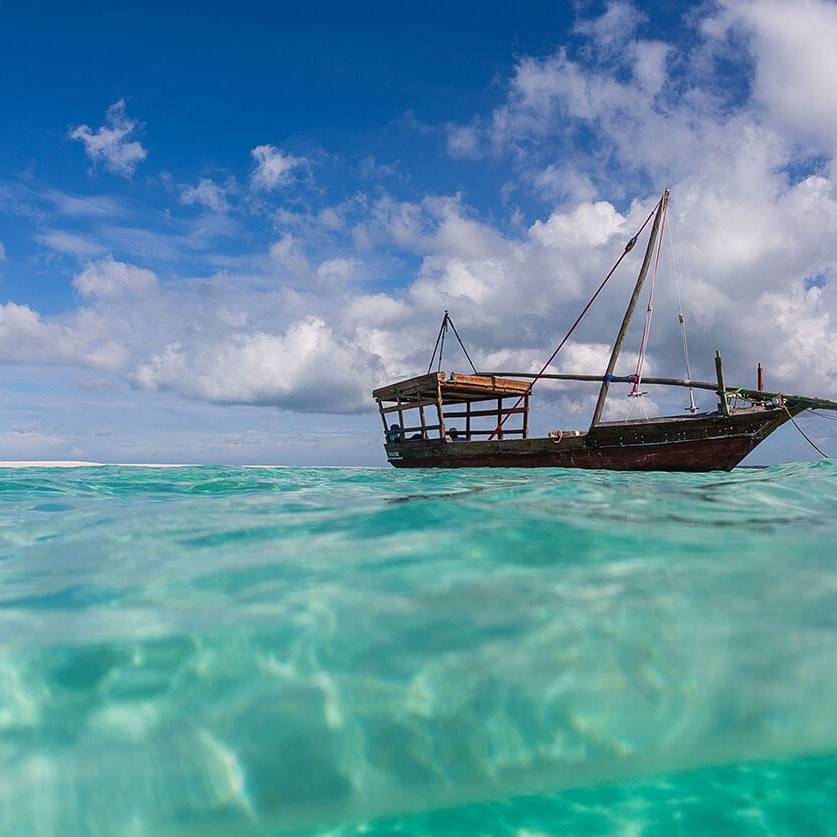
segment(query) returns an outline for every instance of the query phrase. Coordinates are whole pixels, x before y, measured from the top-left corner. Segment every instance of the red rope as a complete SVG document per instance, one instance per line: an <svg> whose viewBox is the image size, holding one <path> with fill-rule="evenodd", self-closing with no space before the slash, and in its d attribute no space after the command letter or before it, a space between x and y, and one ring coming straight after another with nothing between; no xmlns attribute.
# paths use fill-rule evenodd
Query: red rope
<svg viewBox="0 0 837 837"><path fill-rule="evenodd" d="M658 203L638 231L627 243L622 253L590 299L558 346L529 385L525 393L519 397L511 409L506 413L488 439L490 441L498 434L509 417L531 393L534 385L541 377L570 337L607 283L621 263L624 258L633 248L639 236L657 211Z"/></svg>

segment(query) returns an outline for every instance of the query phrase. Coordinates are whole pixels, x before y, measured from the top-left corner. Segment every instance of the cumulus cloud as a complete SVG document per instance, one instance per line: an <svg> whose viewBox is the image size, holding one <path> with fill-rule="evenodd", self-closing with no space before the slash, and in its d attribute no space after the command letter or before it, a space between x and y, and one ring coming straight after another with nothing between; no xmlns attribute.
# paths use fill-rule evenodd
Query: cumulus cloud
<svg viewBox="0 0 837 837"><path fill-rule="evenodd" d="M21 363L36 360L61 363L73 362L84 354L84 346L72 329L43 320L38 312L34 311L25 305L19 305L11 302L0 306L0 359L5 362Z"/></svg>
<svg viewBox="0 0 837 837"><path fill-rule="evenodd" d="M745 344L760 344L759 333L741 334L742 306L768 292L792 299L791 285L814 275L831 275L836 190L833 176L835 108L826 80L834 74L834 52L825 45L837 39L837 5L817 0L790 7L775 0L749 0L706 7L696 30L703 42L690 52L641 37L642 15L629 3L612 2L603 16L579 24L578 31L589 38L589 49L560 49L546 58L521 57L510 81L506 101L476 121L450 130L450 148L476 149L487 148L516 162L521 179L557 203L550 217L534 224L529 234L543 245L573 251L568 229L600 231L603 243L590 241L592 255L602 250L612 226L594 212L610 203L641 195L649 205L663 185L673 186L670 233L676 235L678 269L685 276L684 297L700 311L703 325L713 326L712 342L727 328L726 338ZM731 64L730 42L739 50ZM613 205L608 212L621 224Z"/></svg>
<svg viewBox="0 0 837 837"><path fill-rule="evenodd" d="M81 141L84 145L86 153L94 163L101 163L111 172L127 177L131 176L140 162L146 158L147 152L139 141L129 139L141 125L126 115L124 98L107 108L105 124L95 131L85 124L81 125L70 132L70 138Z"/></svg>
<svg viewBox="0 0 837 837"><path fill-rule="evenodd" d="M256 165L251 177L253 187L260 190L269 191L291 182L293 170L308 163L307 159L296 157L271 145L261 145L254 148L251 153Z"/></svg>
<svg viewBox="0 0 837 837"><path fill-rule="evenodd" d="M837 103L832 93L831 81L837 74L837 4L823 0L800 0L791 4L777 0L745 0L741 2L721 1L719 13L705 22L705 31L717 35L740 29L747 33L755 67L753 99L766 109L766 116L793 139L803 141L814 139L825 141L834 151L837 134Z"/></svg>
<svg viewBox="0 0 837 837"><path fill-rule="evenodd" d="M86 266L72 282L87 304L60 323L47 320L28 307L11 303L0 307L0 361L15 363L38 361L110 372L143 389L166 389L186 397L218 403L269 404L305 412L352 412L368 408L369 381L379 374L376 353L357 347L358 316L347 316L338 327L313 314L288 315L281 292L263 294L264 320L272 324L270 331L258 324L259 316L240 316L229 310L229 289L220 284L163 284L153 271L107 257ZM320 264L323 281L342 283L356 266L353 260L335 260Z"/></svg>
<svg viewBox="0 0 837 837"><path fill-rule="evenodd" d="M367 408L367 394L369 369L353 348L339 339L322 319L312 316L292 324L280 335L257 332L234 334L197 354L178 343L170 344L160 353L139 366L134 376L137 384L147 388L165 387L195 398L223 403L271 404L304 411L333 412L350 412Z"/></svg>

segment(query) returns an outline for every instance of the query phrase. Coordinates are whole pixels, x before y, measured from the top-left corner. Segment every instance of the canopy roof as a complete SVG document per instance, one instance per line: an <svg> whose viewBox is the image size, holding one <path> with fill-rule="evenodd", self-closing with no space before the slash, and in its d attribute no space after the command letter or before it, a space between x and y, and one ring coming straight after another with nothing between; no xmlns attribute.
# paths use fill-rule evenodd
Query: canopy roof
<svg viewBox="0 0 837 837"><path fill-rule="evenodd" d="M435 372L387 385L374 390L373 397L379 402L399 402L405 407L414 404L434 402L440 397L443 404L471 401L479 401L526 395L531 387L531 382L498 377L491 375L461 375L452 373L447 378L444 372Z"/></svg>

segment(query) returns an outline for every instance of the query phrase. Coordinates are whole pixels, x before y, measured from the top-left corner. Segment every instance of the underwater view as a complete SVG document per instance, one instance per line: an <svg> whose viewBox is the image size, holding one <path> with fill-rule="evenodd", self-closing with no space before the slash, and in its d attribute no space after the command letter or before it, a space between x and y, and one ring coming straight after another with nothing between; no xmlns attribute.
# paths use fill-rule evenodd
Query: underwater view
<svg viewBox="0 0 837 837"><path fill-rule="evenodd" d="M706 474L623 473L569 470L398 471L384 468L34 467L0 469L0 833L7 835L510 835L776 835L837 833L837 464L824 461Z"/></svg>

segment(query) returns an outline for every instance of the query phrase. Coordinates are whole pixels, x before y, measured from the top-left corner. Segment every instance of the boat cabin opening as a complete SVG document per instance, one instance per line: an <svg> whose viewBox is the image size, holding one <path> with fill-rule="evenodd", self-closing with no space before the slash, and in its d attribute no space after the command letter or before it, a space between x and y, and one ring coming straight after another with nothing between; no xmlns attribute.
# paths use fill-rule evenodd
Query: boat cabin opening
<svg viewBox="0 0 837 837"><path fill-rule="evenodd" d="M463 375L452 373L447 378L444 372L433 372L375 389L372 394L378 404L387 443L439 439L450 441L464 441L511 438L529 439L529 403L531 382L486 375Z"/></svg>

